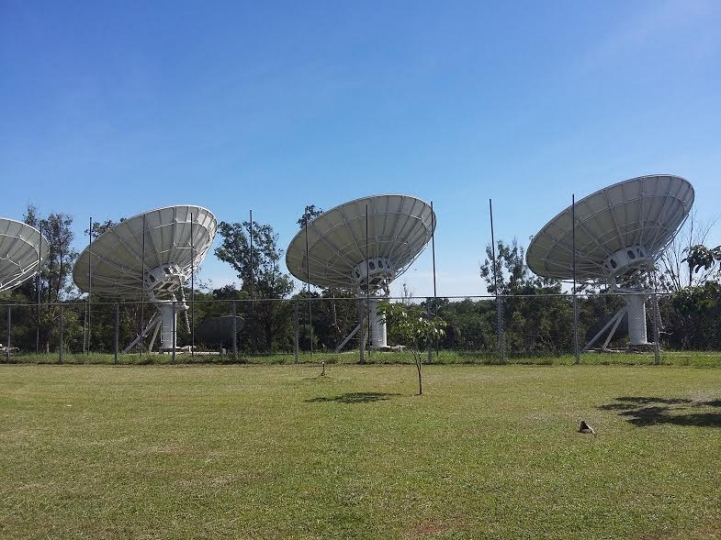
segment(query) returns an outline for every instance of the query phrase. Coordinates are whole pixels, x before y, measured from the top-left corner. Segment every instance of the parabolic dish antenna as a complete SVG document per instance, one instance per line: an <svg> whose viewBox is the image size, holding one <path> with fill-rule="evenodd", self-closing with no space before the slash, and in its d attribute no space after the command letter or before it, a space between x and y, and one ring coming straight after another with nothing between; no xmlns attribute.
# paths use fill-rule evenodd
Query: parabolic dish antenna
<svg viewBox="0 0 721 540"><path fill-rule="evenodd" d="M73 278L76 285L83 291L106 296L133 299L147 298L158 307L161 315L155 314L139 337L126 351L152 329L161 327L161 350L173 350L176 346L175 318L177 312L188 309L184 299L183 286L193 270L203 261L217 231L217 220L210 211L198 206L179 205L155 209L123 221L99 236L81 254L74 267Z"/></svg>
<svg viewBox="0 0 721 540"><path fill-rule="evenodd" d="M231 346L244 325L244 319L239 316L228 315L207 319L199 324L195 331L196 339L209 345L219 345L223 347Z"/></svg>
<svg viewBox="0 0 721 540"><path fill-rule="evenodd" d="M318 286L336 288L354 292L361 296L365 293L371 295L372 325L372 346L378 348L387 347L385 323L377 310L381 295L389 295L389 283L404 272L420 254L432 237L435 226L435 215L430 205L414 197L403 195L376 195L351 201L325 212L309 222L291 241L286 254L286 262L289 270L298 279Z"/></svg>
<svg viewBox="0 0 721 540"><path fill-rule="evenodd" d="M626 305L583 350L588 349L597 338L615 324L605 344L607 344L624 314L628 312L630 346L647 345L645 302L648 294L641 285L629 286L634 276L650 269L686 219L694 202L694 189L686 179L672 175L650 175L619 182L575 202L575 251L574 240L573 206L567 208L550 221L533 239L527 251L527 262L530 269L540 276L565 280L573 280L575 263L577 280L609 285L611 289L626 293Z"/></svg>
<svg viewBox="0 0 721 540"><path fill-rule="evenodd" d="M39 272L47 257L49 250L49 244L43 235L35 228L24 223L10 219L0 218L0 292L11 289L19 285Z"/></svg>

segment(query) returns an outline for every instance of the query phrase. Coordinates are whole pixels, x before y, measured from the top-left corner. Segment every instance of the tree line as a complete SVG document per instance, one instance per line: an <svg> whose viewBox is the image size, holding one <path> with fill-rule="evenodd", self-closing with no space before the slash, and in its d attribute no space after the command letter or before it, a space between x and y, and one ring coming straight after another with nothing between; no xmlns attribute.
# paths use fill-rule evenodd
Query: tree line
<svg viewBox="0 0 721 540"><path fill-rule="evenodd" d="M332 351L355 328L364 309L362 301L351 291L305 287L295 292L292 278L280 268L283 253L272 225L246 221L236 223L220 222L218 232L222 240L214 255L234 269L238 283L213 289L201 285L196 291L186 291L186 298L193 298L192 309L181 315L178 327L179 343L213 348L222 344L195 341L195 328L207 319L234 314L244 318L236 343L243 354L292 352L297 341L303 351ZM407 295L394 301L405 305L410 312L444 320L444 331L432 346L445 349L493 355L498 347L498 333L501 329L507 354L528 355L568 354L574 350L574 313L572 297L559 281L538 277L527 268L524 248L515 240L497 242L495 264L490 244L478 272L491 295L500 295L500 303L493 297L456 299L440 298L416 299ZM149 303L98 298L82 298L71 282L72 268L79 253L73 249L72 217L59 213L42 216L30 205L24 215L25 222L38 228L47 237L50 246L47 260L37 277L0 296L4 304L15 306L0 311L0 337L10 321L12 345L24 351L53 352L58 345L59 332L64 332L64 345L71 351L112 352L117 338L121 347L135 338L156 308ZM661 343L669 349L721 350L721 286L719 276L721 249L696 244L675 247L677 252L663 255L655 282L658 291ZM600 289L587 288L577 299L579 346L583 346L624 304L623 298ZM323 211L309 204L298 221L300 229ZM389 320L388 343L403 343L408 338ZM95 237L115 224L94 223L90 232ZM611 346L623 348L625 337L622 324ZM649 340L653 339L653 310L649 309ZM358 334L348 347L359 347Z"/></svg>

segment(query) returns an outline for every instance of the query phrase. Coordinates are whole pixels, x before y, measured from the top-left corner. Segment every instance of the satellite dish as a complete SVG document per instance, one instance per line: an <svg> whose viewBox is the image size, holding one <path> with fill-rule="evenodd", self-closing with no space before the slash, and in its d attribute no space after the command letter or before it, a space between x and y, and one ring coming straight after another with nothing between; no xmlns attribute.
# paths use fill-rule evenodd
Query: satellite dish
<svg viewBox="0 0 721 540"><path fill-rule="evenodd" d="M318 216L307 224L291 241L286 254L286 262L289 270L297 279L322 287L332 287L354 292L360 296L371 295L372 327L372 346L378 348L387 347L385 323L377 311L380 298L389 294L389 283L406 271L432 238L435 226L435 215L430 205L419 199L404 195L378 195L357 199L338 206ZM358 331L360 324L340 347Z"/></svg>
<svg viewBox="0 0 721 540"><path fill-rule="evenodd" d="M574 247L573 207L568 207L549 222L533 239L527 251L527 262L530 269L540 276L570 281L574 276L574 260L576 267L576 280L608 285L614 290L625 293L626 306L583 349L587 350L607 329L614 325L606 344L623 317L627 313L630 346L648 346L646 325L645 304L648 294L641 285L633 284L634 278L653 268L655 262L687 218L694 201L694 189L686 179L672 175L650 175L619 182L575 202L575 252Z"/></svg>
<svg viewBox="0 0 721 540"><path fill-rule="evenodd" d="M5 218L0 218L0 293L16 287L39 272L48 255L49 249L48 241L38 230L31 226L21 222Z"/></svg>
<svg viewBox="0 0 721 540"><path fill-rule="evenodd" d="M244 321L243 317L230 315L228 316L222 316L204 320L198 326L195 331L196 339L207 344L217 344L221 346L231 346L237 335L243 327Z"/></svg>
<svg viewBox="0 0 721 540"><path fill-rule="evenodd" d="M158 307L160 314L155 314L137 339L126 348L124 352L128 351L152 329L157 329L152 341L161 327L161 350L173 350L176 346L176 312L186 310L183 286L194 268L203 261L217 231L217 220L210 211L198 206L179 205L152 210L123 221L101 235L81 253L74 267L73 280L80 290L104 296L134 299L146 298Z"/></svg>

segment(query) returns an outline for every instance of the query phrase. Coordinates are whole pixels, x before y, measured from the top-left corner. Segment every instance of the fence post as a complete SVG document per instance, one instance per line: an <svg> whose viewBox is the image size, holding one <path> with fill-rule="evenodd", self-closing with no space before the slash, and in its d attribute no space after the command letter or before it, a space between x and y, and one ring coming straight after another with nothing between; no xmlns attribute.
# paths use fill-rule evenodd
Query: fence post
<svg viewBox="0 0 721 540"><path fill-rule="evenodd" d="M60 303L59 322L59 349L58 353L59 353L58 363L63 364L64 339L64 305Z"/></svg>
<svg viewBox="0 0 721 540"><path fill-rule="evenodd" d="M577 296L574 288L573 299L572 297L573 305L573 329L574 351L574 364L576 365L580 364L580 356L578 336L578 313Z"/></svg>
<svg viewBox="0 0 721 540"><path fill-rule="evenodd" d="M360 323L359 332L359 357L360 355L359 363L364 365L365 361L365 341L366 337L364 329L364 309L363 300L359 299L358 303L359 309L359 325Z"/></svg>
<svg viewBox="0 0 721 540"><path fill-rule="evenodd" d="M35 294L37 294L36 313L36 355L40 355L40 338L41 318L39 292ZM39 277L37 282L36 280L36 290L39 290Z"/></svg>
<svg viewBox="0 0 721 540"><path fill-rule="evenodd" d="M237 355L238 351L237 344L237 336L238 332L237 325L237 301L233 299L232 303L233 325L232 329L233 331L233 342L232 347L233 361L237 363Z"/></svg>
<svg viewBox="0 0 721 540"><path fill-rule="evenodd" d="M428 349L427 354L427 360L428 364L432 364L432 348L431 338L427 336L426 341L426 345ZM426 297L426 316L430 319L436 317L431 307L431 299Z"/></svg>
<svg viewBox="0 0 721 540"><path fill-rule="evenodd" d="M171 363L175 365L176 357L177 332L177 320L176 303L174 300L172 303L172 344ZM191 343L191 351L193 345Z"/></svg>
<svg viewBox="0 0 721 540"><path fill-rule="evenodd" d="M654 364L657 365L661 364L660 347L660 316L658 304L658 299L656 291L654 290L652 297L653 329L654 327Z"/></svg>
<svg viewBox="0 0 721 540"><path fill-rule="evenodd" d="M294 307L294 315L293 319L294 329L294 363L299 363L299 322L298 305L298 301L296 298L293 303Z"/></svg>
<svg viewBox="0 0 721 540"><path fill-rule="evenodd" d="M7 327L6 358L6 362L9 363L10 361L11 335L11 327L12 329L11 320L11 305L7 305Z"/></svg>
<svg viewBox="0 0 721 540"><path fill-rule="evenodd" d="M114 364L118 363L119 338L119 305L115 303L115 310L114 333Z"/></svg>
<svg viewBox="0 0 721 540"><path fill-rule="evenodd" d="M497 310L497 335L498 343L497 343L499 359L499 363L504 364L505 362L505 342L504 335L503 312L503 296L497 294L496 298Z"/></svg>

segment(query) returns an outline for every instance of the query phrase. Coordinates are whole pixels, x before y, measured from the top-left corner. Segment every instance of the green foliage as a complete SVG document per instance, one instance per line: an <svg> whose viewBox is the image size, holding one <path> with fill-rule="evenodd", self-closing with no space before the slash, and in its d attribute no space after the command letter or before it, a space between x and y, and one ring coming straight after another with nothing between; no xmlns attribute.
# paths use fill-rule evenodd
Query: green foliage
<svg viewBox="0 0 721 540"><path fill-rule="evenodd" d="M717 246L713 248L708 248L701 244L690 246L687 257L684 260L692 271L696 273L703 269L707 270L720 263L721 261L721 246Z"/></svg>
<svg viewBox="0 0 721 540"><path fill-rule="evenodd" d="M60 302L72 300L78 293L71 280L73 266L79 254L72 246L74 236L71 229L73 218L63 213L53 213L43 218L34 206L28 205L24 217L24 222L36 228L47 238L49 247L45 264L35 279L28 280L12 292L12 297L15 302L35 305L32 318L28 313L26 320L34 319L32 327L18 328L18 341L28 348L32 342L32 347L49 352L58 344L58 325L60 318ZM69 314L67 330L71 335L77 328L77 317Z"/></svg>
<svg viewBox="0 0 721 540"><path fill-rule="evenodd" d="M359 323L359 300L350 292L333 289L302 290L288 301L292 288L291 278L280 271L281 250L277 246L277 238L271 227L253 224L253 248L251 257L249 223L220 223L222 242L217 255L233 266L241 280L240 286L230 285L211 291L195 291L194 325L214 317L235 313L246 321L238 336L238 350L244 355L293 353L297 316L300 350L321 353L332 351ZM115 341L115 304L93 296L89 309L85 299L78 299L70 281L71 269L77 255L70 248L72 219L59 213L43 218L30 206L25 217L29 223L43 230L51 244L49 261L38 277L1 296L3 304L12 304L11 343L26 353L55 353L60 343L60 306L64 306L63 336L64 350L70 354L86 350L85 340L90 316L89 352L112 353ZM524 249L515 242L498 242L497 270L505 350L508 358L557 357L573 352L573 305L571 295L562 290L559 282L536 277L526 268ZM390 343L407 345L414 351L427 350L429 346L479 359L498 355L496 298L472 298L456 301L438 297L415 305L407 294L403 302L405 317L389 311L388 337ZM661 340L663 347L679 350L721 350L721 331L716 323L721 317L721 284L710 279L699 286L683 288L672 295L659 295L662 325ZM625 303L620 295L590 292L578 297L579 345L584 345ZM120 305L119 345L122 350L157 310L150 303L123 301ZM691 268L715 268L721 256L719 248L709 249L699 245L689 251L687 261ZM185 321L187 314L178 312L178 344L189 345L192 337ZM493 292L491 246L480 273ZM409 328L408 321L426 324L443 320L443 326L435 334L427 328ZM610 347L624 348L626 324L621 324ZM93 234L100 234L113 223L93 223ZM320 213L312 205L305 212ZM0 322L6 318L5 310L0 310ZM649 334L653 330L649 309Z"/></svg>
<svg viewBox="0 0 721 540"><path fill-rule="evenodd" d="M27 208L24 218L25 223L37 228L45 237L49 244L49 250L45 264L40 274L40 279L27 281L20 289L29 298L36 298L38 294L42 302L53 303L68 299L75 290L71 280L73 266L79 254L72 246L74 235L71 229L73 221L72 217L62 213L53 213L44 218L38 215L36 208L31 205Z"/></svg>
<svg viewBox="0 0 721 540"><path fill-rule="evenodd" d="M255 350L264 350L270 353L278 347L285 349L292 346L292 310L289 303L279 302L293 291L293 284L289 276L281 272L279 262L283 251L277 246L278 238L271 226L247 222L232 224L222 221L218 227L223 243L215 251L216 256L221 260L230 264L236 271L241 283L241 291L248 295L252 302L243 305L243 312L239 315L244 316L246 323L244 330L248 338L245 342Z"/></svg>
<svg viewBox="0 0 721 540"><path fill-rule="evenodd" d="M306 350L310 350L312 338L312 349L324 351L335 349L357 324L359 316L357 296L349 291L333 288L318 287L321 293L304 290L293 297L300 301L298 305L301 328L300 335L300 346ZM296 221L301 231L314 219L322 214L324 210L313 205L306 205L302 216ZM312 324L308 321L312 315Z"/></svg>
<svg viewBox="0 0 721 540"><path fill-rule="evenodd" d="M446 349L461 350L490 351L496 347L496 316L494 302L487 300L474 300L467 298L457 302L444 302L445 299L436 299L441 302L436 311L446 322L445 334L440 341L440 347Z"/></svg>
<svg viewBox="0 0 721 540"><path fill-rule="evenodd" d="M293 301L297 302L298 318L300 329L300 349L305 350L310 350L311 331L309 321L312 316L313 351L333 351L354 328L358 324L359 316L359 305L357 296L351 292L330 288L323 288L320 292L303 290L293 296Z"/></svg>
<svg viewBox="0 0 721 540"><path fill-rule="evenodd" d="M313 205L307 205L304 210L303 215L296 221L300 229L303 229L306 225L308 223L320 215L324 212L324 210Z"/></svg>
<svg viewBox="0 0 721 540"><path fill-rule="evenodd" d="M215 250L215 254L220 260L229 264L236 272L242 284L241 289L249 294L251 298L277 299L284 298L293 291L293 285L289 276L281 272L279 262L284 252L278 247L278 237L271 226L266 224L262 225L256 222L228 223L223 221L219 225L218 232L222 238L221 246Z"/></svg>
<svg viewBox="0 0 721 540"><path fill-rule="evenodd" d="M418 375L419 395L423 394L422 360L421 352L424 347L429 347L443 337L446 324L440 317L430 317L417 306L385 302L379 308L386 320L387 324L394 329L394 335L399 343L409 347L413 355Z"/></svg>
<svg viewBox="0 0 721 540"><path fill-rule="evenodd" d="M661 314L665 324L665 339L671 348L687 350L719 350L721 346L721 327L718 322L721 318L721 283L710 281L701 286L685 288L673 294L669 301L661 303Z"/></svg>
<svg viewBox="0 0 721 540"><path fill-rule="evenodd" d="M92 222L92 226L91 229L85 229L84 234L87 235L90 233L93 239L98 237L108 231L114 228L118 223L111 220L108 220L104 222ZM124 218L120 218L119 224L126 220Z"/></svg>
<svg viewBox="0 0 721 540"><path fill-rule="evenodd" d="M408 346L411 350L419 352L441 339L445 334L446 323L439 317L429 317L419 306L385 302L380 307L395 342Z"/></svg>
<svg viewBox="0 0 721 540"><path fill-rule="evenodd" d="M565 350L572 350L573 307L567 295L563 295L560 281L537 276L530 271L525 262L525 251L515 239L509 244L500 239L497 243L495 267L493 261L493 246L488 245L486 249L486 259L481 266L481 275L486 282L488 292L503 296L500 300L503 313L503 322L506 350L526 355L535 354L556 354ZM495 306L492 306L493 316L489 310L485 328L493 332L493 336L486 335L481 341L486 346L496 346L495 332L497 328Z"/></svg>
<svg viewBox="0 0 721 540"><path fill-rule="evenodd" d="M493 246L489 244L486 248L486 258L480 269L480 273L486 283L488 292L492 294L506 295L525 294L531 294L540 289L550 292L561 293L560 281L537 276L530 271L525 262L525 249L519 245L515 237L509 245L502 240L498 240L496 247L495 266L493 258Z"/></svg>

